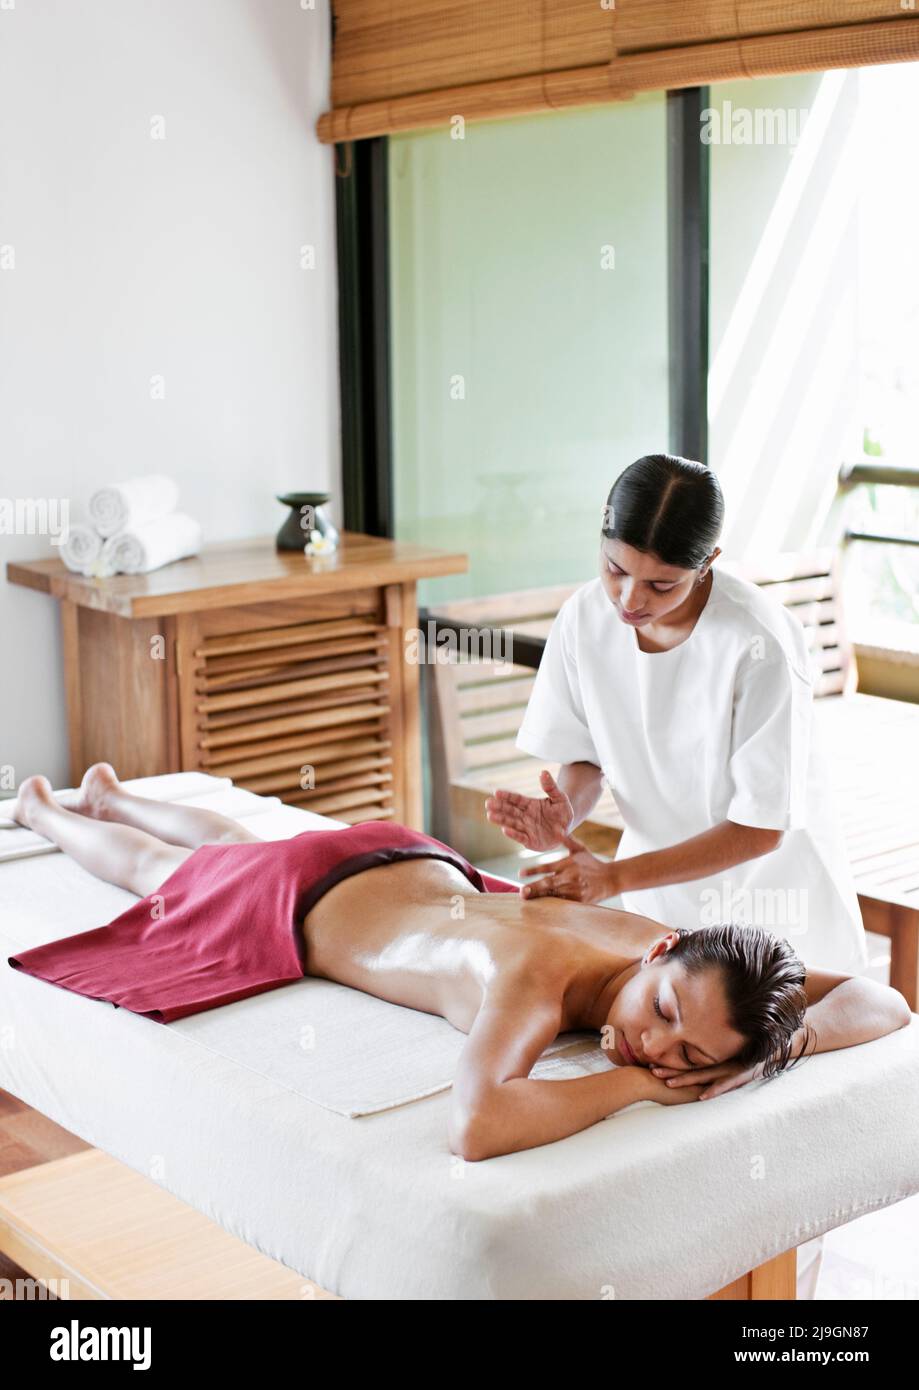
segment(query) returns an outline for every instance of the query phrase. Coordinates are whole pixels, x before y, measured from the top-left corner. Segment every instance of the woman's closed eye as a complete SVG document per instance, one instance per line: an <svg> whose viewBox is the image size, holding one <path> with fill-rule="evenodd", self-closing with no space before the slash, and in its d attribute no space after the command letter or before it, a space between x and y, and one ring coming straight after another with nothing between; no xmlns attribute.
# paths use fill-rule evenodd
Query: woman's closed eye
<svg viewBox="0 0 919 1390"><path fill-rule="evenodd" d="M670 1021L667 1015L663 1013L659 1003L660 996L655 994L653 1002L654 1008L659 1017L666 1021ZM689 1068L693 1069L694 1065L688 1055L685 1045L682 1046L682 1054Z"/></svg>
<svg viewBox="0 0 919 1390"><path fill-rule="evenodd" d="M651 587L657 592L669 592L675 585L679 581L665 582L661 582L651 581ZM607 560L607 566L610 573L616 576L621 576L625 573L611 562Z"/></svg>

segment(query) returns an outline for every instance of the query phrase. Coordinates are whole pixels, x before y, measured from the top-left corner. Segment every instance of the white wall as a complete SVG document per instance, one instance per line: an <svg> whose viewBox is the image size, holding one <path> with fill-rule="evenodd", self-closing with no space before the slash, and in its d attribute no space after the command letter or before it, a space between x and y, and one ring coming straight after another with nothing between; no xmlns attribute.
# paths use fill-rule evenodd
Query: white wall
<svg viewBox="0 0 919 1390"><path fill-rule="evenodd" d="M95 485L146 471L169 471L181 482L182 506L203 521L206 541L275 532L285 514L274 492L340 487L333 151L317 142L314 122L328 104L330 22L328 0L311 10L288 0L0 0L0 249L0 265L0 402L0 498L68 498L75 517ZM5 561L57 554L47 535L0 535L0 624L4 677L0 684L0 768L12 768L15 782L40 769L57 785L67 785L67 750L57 603L6 582ZM300 268L303 245L315 245L317 269ZM165 398L151 398L151 377L164 377ZM151 139L152 122L164 121L165 139Z"/></svg>

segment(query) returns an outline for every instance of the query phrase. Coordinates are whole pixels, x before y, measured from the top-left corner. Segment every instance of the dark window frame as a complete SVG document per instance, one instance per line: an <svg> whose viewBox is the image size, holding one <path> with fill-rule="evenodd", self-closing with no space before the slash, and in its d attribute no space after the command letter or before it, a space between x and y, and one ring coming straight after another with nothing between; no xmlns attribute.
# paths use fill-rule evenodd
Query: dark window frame
<svg viewBox="0 0 919 1390"><path fill-rule="evenodd" d="M391 331L389 257L388 138L378 137L335 147L336 160L343 157L344 169L336 168L336 214L338 269L338 303L343 525L348 530L392 538L395 532L392 432Z"/></svg>
<svg viewBox="0 0 919 1390"><path fill-rule="evenodd" d="M668 285L670 451L708 464L709 276L710 248L710 146L701 140L702 113L710 103L708 86L667 91L667 163Z"/></svg>

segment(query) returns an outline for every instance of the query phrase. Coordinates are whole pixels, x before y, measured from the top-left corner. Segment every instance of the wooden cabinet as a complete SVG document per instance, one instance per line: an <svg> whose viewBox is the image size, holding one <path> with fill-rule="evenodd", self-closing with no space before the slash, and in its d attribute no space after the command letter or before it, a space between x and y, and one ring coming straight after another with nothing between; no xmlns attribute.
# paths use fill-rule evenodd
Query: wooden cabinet
<svg viewBox="0 0 919 1390"><path fill-rule="evenodd" d="M59 559L8 564L8 578L61 600L72 782L94 761L109 761L123 779L185 769L231 777L236 784L347 822L388 818L422 829L418 667L411 635L417 624L417 579L466 571L467 556L344 531L339 549L326 557L275 551L273 538L223 543L148 575L91 579L69 573Z"/></svg>

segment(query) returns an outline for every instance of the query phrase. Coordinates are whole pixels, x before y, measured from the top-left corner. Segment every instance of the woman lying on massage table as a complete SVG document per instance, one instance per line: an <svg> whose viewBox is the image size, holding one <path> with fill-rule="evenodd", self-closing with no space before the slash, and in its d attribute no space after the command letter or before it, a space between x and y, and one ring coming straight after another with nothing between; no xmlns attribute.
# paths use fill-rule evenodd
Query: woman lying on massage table
<svg viewBox="0 0 919 1390"><path fill-rule="evenodd" d="M724 926L676 932L636 914L546 897L525 900L512 886L482 875L448 845L403 826L378 820L264 842L236 822L210 811L138 797L124 791L108 763L87 771L76 811L62 808L44 777L28 778L20 788L13 818L51 840L93 874L137 894L142 899L110 924L12 956L9 964L34 976L165 1023L312 975L326 978L403 1006L442 1016L468 1036L454 1082L449 1138L452 1151L472 1161L538 1146L580 1131L640 1099L678 1105L781 1072L803 1052L833 1050L878 1038L910 1023L911 1013L901 993L863 978L806 970L787 942L756 927ZM533 1064L560 1032L596 1028L614 1066L609 1071L561 1081L530 1079Z"/></svg>

